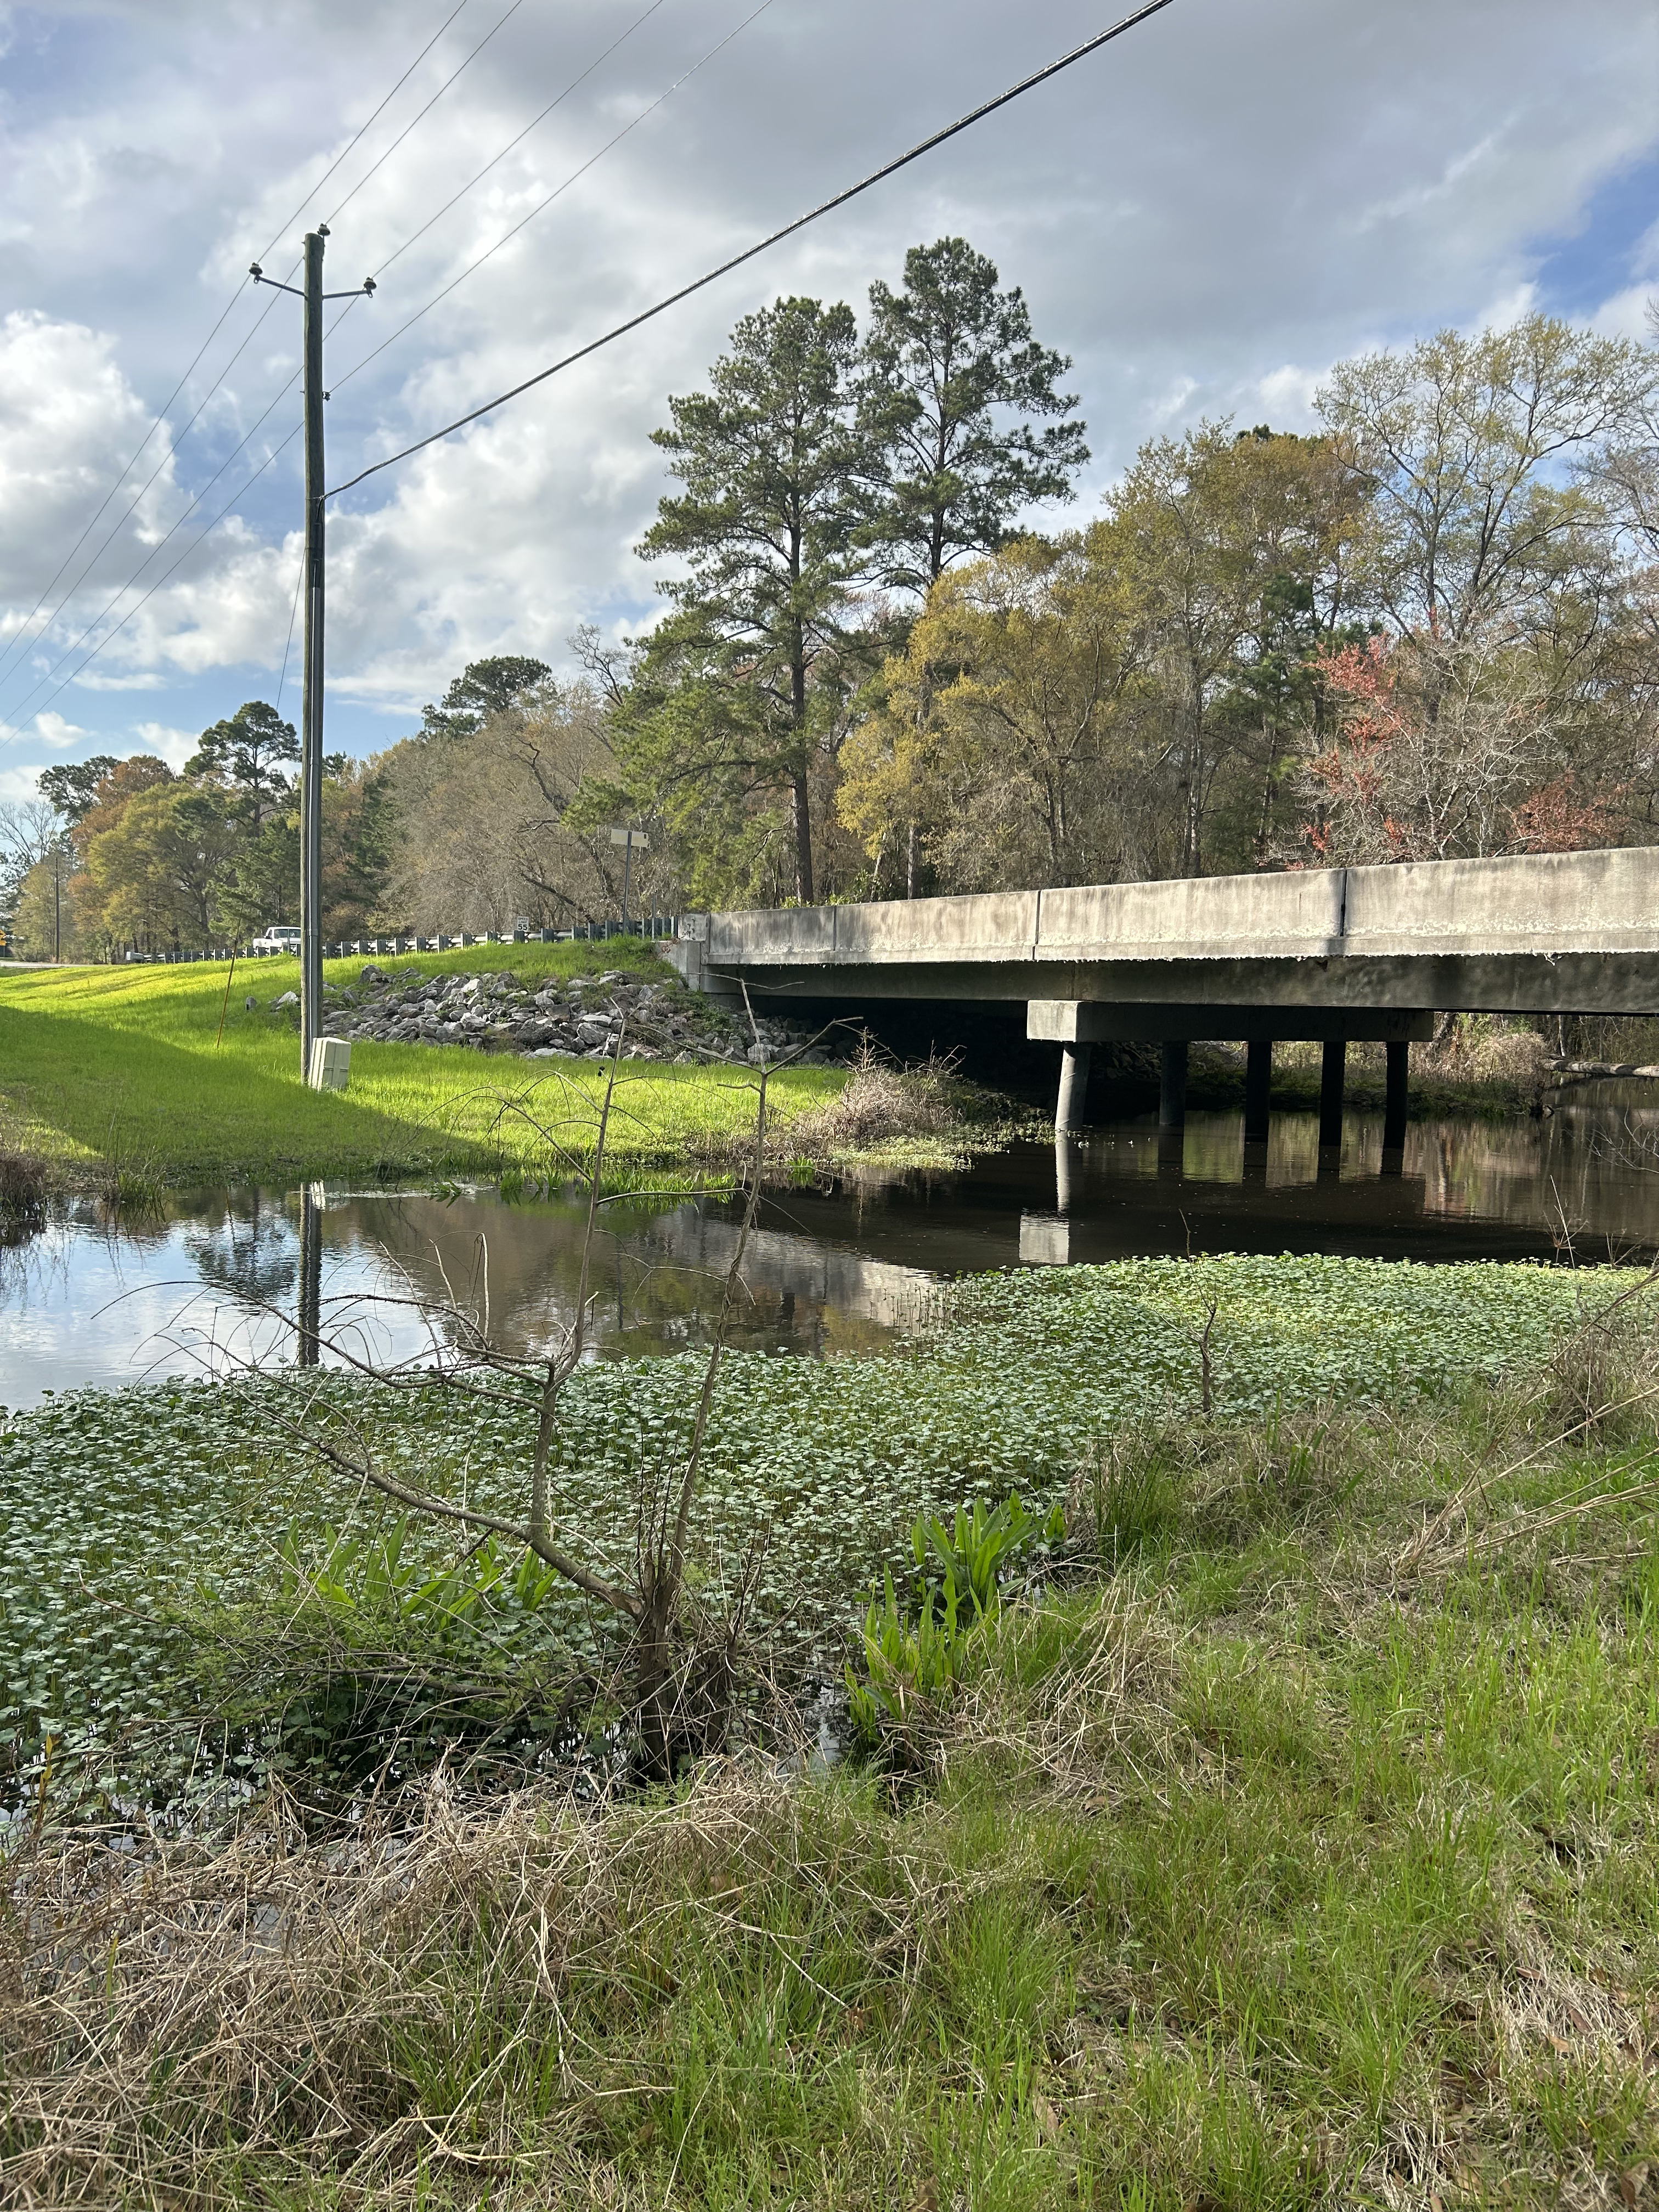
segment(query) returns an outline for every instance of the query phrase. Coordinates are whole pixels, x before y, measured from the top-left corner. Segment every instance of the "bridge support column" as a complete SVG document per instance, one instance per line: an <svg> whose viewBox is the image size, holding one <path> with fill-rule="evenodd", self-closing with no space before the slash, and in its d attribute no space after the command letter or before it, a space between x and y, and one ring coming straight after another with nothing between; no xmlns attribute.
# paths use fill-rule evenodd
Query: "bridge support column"
<svg viewBox="0 0 1659 2212"><path fill-rule="evenodd" d="M1092 1049L1089 1042L1064 1043L1054 1124L1057 1135L1073 1133L1085 1126L1085 1103Z"/></svg>
<svg viewBox="0 0 1659 2212"><path fill-rule="evenodd" d="M1272 1073L1273 1043L1269 1039L1248 1042L1244 1109L1244 1140L1247 1146L1267 1144L1269 1133L1269 1107Z"/></svg>
<svg viewBox="0 0 1659 2212"><path fill-rule="evenodd" d="M1055 1146L1056 1212L1063 1217L1070 1212L1073 1192L1074 1173L1078 1162L1076 1150L1066 1133L1056 1132Z"/></svg>
<svg viewBox="0 0 1659 2212"><path fill-rule="evenodd" d="M1400 1176L1403 1171L1403 1158L1407 1115L1410 1043L1389 1042L1386 1044L1387 1065L1382 1173Z"/></svg>
<svg viewBox="0 0 1659 2212"><path fill-rule="evenodd" d="M1188 1056L1188 1041L1164 1039L1162 1047L1158 1172L1160 1179L1180 1179L1184 1170L1184 1127Z"/></svg>
<svg viewBox="0 0 1659 2212"><path fill-rule="evenodd" d="M1188 1055L1188 1043L1185 1039L1164 1041L1162 1049L1159 1125L1161 1130L1176 1131L1184 1129Z"/></svg>
<svg viewBox="0 0 1659 2212"><path fill-rule="evenodd" d="M1346 1041L1328 1040L1323 1044L1320 1102L1319 1146L1322 1154L1340 1154L1342 1133L1342 1117L1346 1071Z"/></svg>

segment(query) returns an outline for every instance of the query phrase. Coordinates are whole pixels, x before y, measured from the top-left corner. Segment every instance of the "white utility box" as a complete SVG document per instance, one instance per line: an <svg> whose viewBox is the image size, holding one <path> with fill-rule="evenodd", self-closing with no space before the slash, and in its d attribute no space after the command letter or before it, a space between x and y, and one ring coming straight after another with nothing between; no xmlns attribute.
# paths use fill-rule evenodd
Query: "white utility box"
<svg viewBox="0 0 1659 2212"><path fill-rule="evenodd" d="M350 1041L332 1037L318 1037L313 1040L309 1078L310 1087L320 1090L343 1091L348 1088L351 1049Z"/></svg>

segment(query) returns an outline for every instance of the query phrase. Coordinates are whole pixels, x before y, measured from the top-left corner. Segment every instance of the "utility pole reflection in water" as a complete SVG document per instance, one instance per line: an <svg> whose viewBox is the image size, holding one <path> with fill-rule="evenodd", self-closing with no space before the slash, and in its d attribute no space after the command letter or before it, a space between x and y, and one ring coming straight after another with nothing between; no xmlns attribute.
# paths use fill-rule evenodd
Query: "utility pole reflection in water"
<svg viewBox="0 0 1659 2212"><path fill-rule="evenodd" d="M322 1186L309 1184L303 1186L301 1195L301 1245L297 1322L298 1363L302 1368L319 1365L320 1347L321 1223L324 1208Z"/></svg>

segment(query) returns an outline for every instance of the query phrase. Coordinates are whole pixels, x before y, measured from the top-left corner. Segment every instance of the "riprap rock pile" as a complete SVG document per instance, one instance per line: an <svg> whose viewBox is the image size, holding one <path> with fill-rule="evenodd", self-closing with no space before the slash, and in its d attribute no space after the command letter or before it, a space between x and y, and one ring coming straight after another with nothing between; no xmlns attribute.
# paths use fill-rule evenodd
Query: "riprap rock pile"
<svg viewBox="0 0 1659 2212"><path fill-rule="evenodd" d="M355 988L326 985L324 1034L353 1039L457 1045L534 1057L561 1054L601 1060L611 1054L621 1024L623 1058L688 1063L771 1058L796 1048L812 1033L797 1023L763 1017L759 1021L760 1048L723 1008L670 984L644 981L622 972L531 982L507 972L432 975L410 970L390 973L370 963ZM832 1055L814 1051L808 1057L818 1062Z"/></svg>

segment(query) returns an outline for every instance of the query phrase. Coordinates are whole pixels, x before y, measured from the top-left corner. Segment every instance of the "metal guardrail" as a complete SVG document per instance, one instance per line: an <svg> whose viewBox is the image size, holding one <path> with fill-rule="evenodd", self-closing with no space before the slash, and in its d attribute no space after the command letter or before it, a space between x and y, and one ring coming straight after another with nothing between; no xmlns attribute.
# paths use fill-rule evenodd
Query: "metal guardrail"
<svg viewBox="0 0 1659 2212"><path fill-rule="evenodd" d="M520 930L510 933L441 933L431 936L411 933L325 941L322 948L324 958L398 957L420 952L439 952L495 945L599 942L625 936L653 941L678 935L678 916L653 915L625 924L618 921L580 925L570 930ZM271 957L297 957L297 946L292 953L277 953L250 945L146 953L130 951L118 957L113 964L187 964Z"/></svg>

